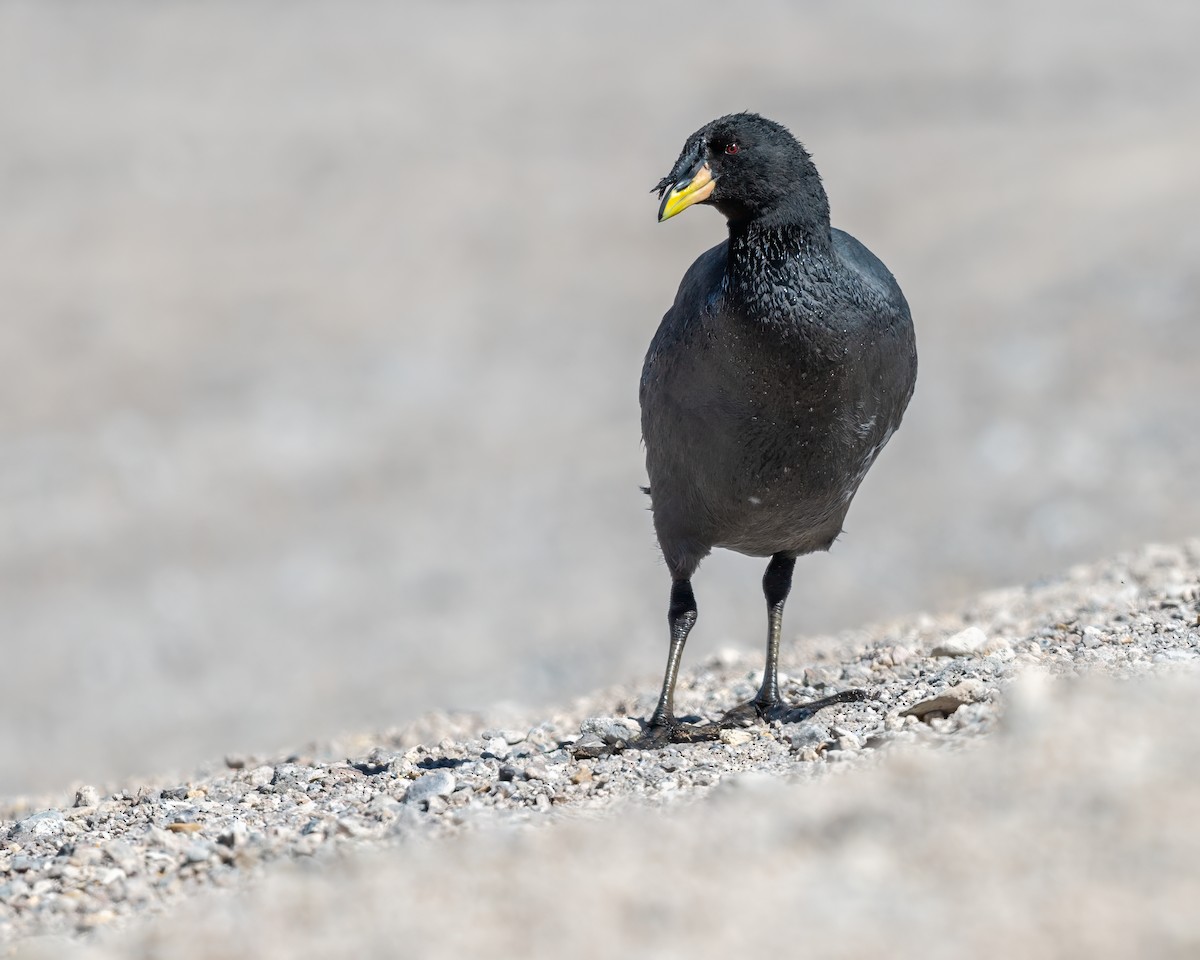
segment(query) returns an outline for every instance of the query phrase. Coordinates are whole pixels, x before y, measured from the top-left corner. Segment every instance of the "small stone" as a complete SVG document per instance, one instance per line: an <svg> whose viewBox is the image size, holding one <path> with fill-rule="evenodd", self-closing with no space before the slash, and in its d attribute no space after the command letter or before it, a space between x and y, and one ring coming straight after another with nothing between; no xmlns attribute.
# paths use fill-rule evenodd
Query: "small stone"
<svg viewBox="0 0 1200 960"><path fill-rule="evenodd" d="M194 821L179 821L166 824L166 829L175 833L190 833L199 832L202 828L202 824Z"/></svg>
<svg viewBox="0 0 1200 960"><path fill-rule="evenodd" d="M959 657L972 656L981 650L987 643L988 639L983 630L975 626L971 626L948 638L931 650L931 656Z"/></svg>
<svg viewBox="0 0 1200 960"><path fill-rule="evenodd" d="M486 752L490 753L495 757L502 760L507 758L511 753L511 748L505 737L497 736L487 741L484 748Z"/></svg>
<svg viewBox="0 0 1200 960"><path fill-rule="evenodd" d="M380 794L369 801L365 808L365 812L381 819L390 819L398 814L401 804L394 798L386 794Z"/></svg>
<svg viewBox="0 0 1200 960"><path fill-rule="evenodd" d="M245 845L249 836L249 830L245 823L236 819L229 827L218 835L217 843L229 848L239 848Z"/></svg>
<svg viewBox="0 0 1200 960"><path fill-rule="evenodd" d="M138 859L130 845L122 840L111 840L103 845L103 853L119 868L126 874L132 873L137 869Z"/></svg>
<svg viewBox="0 0 1200 960"><path fill-rule="evenodd" d="M99 864L102 860L104 855L102 850L98 847L92 846L77 846L70 856L70 862L84 866L93 866Z"/></svg>
<svg viewBox="0 0 1200 960"><path fill-rule="evenodd" d="M918 703L902 712L899 716L906 717L910 716L926 720L940 719L951 714L962 705L986 698L986 690L978 680L964 679L957 685L946 689L936 696Z"/></svg>
<svg viewBox="0 0 1200 960"><path fill-rule="evenodd" d="M521 779L525 779L525 772L516 767L508 764L504 764L499 768L497 776L500 781L512 782Z"/></svg>
<svg viewBox="0 0 1200 960"><path fill-rule="evenodd" d="M90 807L97 805L100 799L99 792L94 786L88 785L82 785L76 792L73 805L75 808Z"/></svg>
<svg viewBox="0 0 1200 960"><path fill-rule="evenodd" d="M817 747L827 742L830 738L829 728L824 724L809 722L799 725L788 737L789 741L794 748L799 749L810 747Z"/></svg>
<svg viewBox="0 0 1200 960"><path fill-rule="evenodd" d="M529 780L540 781L544 782L553 778L545 763L538 760L535 760L526 766L524 772L525 778Z"/></svg>
<svg viewBox="0 0 1200 960"><path fill-rule="evenodd" d="M185 849L184 854L184 859L186 863L200 863L209 860L213 852L212 848L208 844L202 843L194 843Z"/></svg>
<svg viewBox="0 0 1200 960"><path fill-rule="evenodd" d="M580 766L579 768L570 778L572 783L577 785L592 782L593 776L590 767L585 764Z"/></svg>
<svg viewBox="0 0 1200 960"><path fill-rule="evenodd" d="M1193 651L1189 650L1169 649L1155 653L1152 659L1152 663L1176 663L1187 662L1196 659L1197 654Z"/></svg>
<svg viewBox="0 0 1200 960"><path fill-rule="evenodd" d="M747 730L736 728L727 728L720 731L719 738L722 743L733 746L743 745L750 742L754 739L754 734Z"/></svg>
<svg viewBox="0 0 1200 960"><path fill-rule="evenodd" d="M268 785L273 781L275 774L275 768L269 765L262 765L251 771L248 776L248 781L250 785L257 788Z"/></svg>
<svg viewBox="0 0 1200 960"><path fill-rule="evenodd" d="M607 744L596 734L589 733L584 735L572 745L571 751L574 758L579 759L595 759L606 755L611 752Z"/></svg>
<svg viewBox="0 0 1200 960"><path fill-rule="evenodd" d="M640 725L636 721L625 718L614 718L598 717L585 719L581 724L580 731L585 737L590 734L598 737L606 744L612 746L627 744L638 737L641 731Z"/></svg>
<svg viewBox="0 0 1200 960"><path fill-rule="evenodd" d="M443 797L452 793L456 785L455 777L446 770L435 770L420 777L409 786L404 798L405 803L429 801L436 797Z"/></svg>
<svg viewBox="0 0 1200 960"><path fill-rule="evenodd" d="M369 835L369 829L350 818L342 818L337 821L336 826L338 832L342 835L354 838L360 838Z"/></svg>
<svg viewBox="0 0 1200 960"><path fill-rule="evenodd" d="M999 655L1003 658L1007 659L1011 659L1012 649L1012 641L1008 638L996 636L989 638L979 650L985 655Z"/></svg>
<svg viewBox="0 0 1200 960"><path fill-rule="evenodd" d="M23 855L17 855L12 858L10 865L13 872L20 873L28 872L37 868L40 866L40 861L32 857Z"/></svg>
<svg viewBox="0 0 1200 960"><path fill-rule="evenodd" d="M108 887L117 882L126 879L127 873L116 867L106 869L95 874L95 878L101 886Z"/></svg>
<svg viewBox="0 0 1200 960"><path fill-rule="evenodd" d="M25 841L47 840L62 836L66 829L66 823L61 812L57 810L46 810L31 815L16 822L10 830L9 835L12 840Z"/></svg>

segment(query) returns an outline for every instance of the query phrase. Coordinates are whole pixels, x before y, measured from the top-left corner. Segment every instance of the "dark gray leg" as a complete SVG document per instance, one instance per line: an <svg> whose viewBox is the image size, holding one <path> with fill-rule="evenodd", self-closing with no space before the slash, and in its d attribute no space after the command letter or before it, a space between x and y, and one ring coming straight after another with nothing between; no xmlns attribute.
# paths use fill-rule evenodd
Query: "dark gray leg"
<svg viewBox="0 0 1200 960"><path fill-rule="evenodd" d="M776 554L771 560L763 578L763 589L768 611L768 635L766 657L763 680L754 702L762 713L780 702L778 683L778 661L784 605L790 592L796 558L782 554Z"/></svg>
<svg viewBox="0 0 1200 960"><path fill-rule="evenodd" d="M763 578L763 588L768 610L768 636L766 661L762 683L755 698L728 711L717 726L747 725L758 719L784 719L790 722L809 716L821 709L836 704L858 702L867 699L866 691L858 689L842 691L817 700L799 704L785 705L780 696L778 686L778 661L784 605L790 591L796 558L783 554L776 554L770 562Z"/></svg>
<svg viewBox="0 0 1200 960"><path fill-rule="evenodd" d="M658 703L650 722L651 727L675 727L673 699L679 666L687 638L697 619L697 608L689 579L673 581L668 617L670 629L670 649L663 683Z"/></svg>

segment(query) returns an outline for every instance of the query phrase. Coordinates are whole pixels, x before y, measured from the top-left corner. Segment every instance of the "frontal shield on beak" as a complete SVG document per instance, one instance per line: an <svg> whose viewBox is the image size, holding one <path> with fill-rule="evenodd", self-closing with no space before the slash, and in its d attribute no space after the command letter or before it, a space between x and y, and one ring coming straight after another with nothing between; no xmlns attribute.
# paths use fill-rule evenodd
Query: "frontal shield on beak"
<svg viewBox="0 0 1200 960"><path fill-rule="evenodd" d="M703 161L692 173L689 179L678 181L664 196L658 212L658 221L661 222L674 216L690 206L703 201L711 195L715 187L716 180L708 163Z"/></svg>

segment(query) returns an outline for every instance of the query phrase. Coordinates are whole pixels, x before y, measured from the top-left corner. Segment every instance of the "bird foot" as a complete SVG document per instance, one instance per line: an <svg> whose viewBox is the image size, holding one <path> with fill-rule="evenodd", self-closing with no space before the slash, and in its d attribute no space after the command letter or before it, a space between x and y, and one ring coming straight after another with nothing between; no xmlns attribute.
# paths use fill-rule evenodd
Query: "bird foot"
<svg viewBox="0 0 1200 960"><path fill-rule="evenodd" d="M573 755L578 759L592 759L609 756L633 749L644 750L659 749L672 744L694 743L717 740L721 729L713 723L696 724L684 722L673 717L663 720L641 721L641 733L628 737L599 736L591 733L574 742L571 747Z"/></svg>
<svg viewBox="0 0 1200 960"><path fill-rule="evenodd" d="M782 704L778 702L773 704L754 699L738 705L727 711L715 724L720 728L746 727L758 722L769 722L772 718L772 713L777 711Z"/></svg>
<svg viewBox="0 0 1200 960"><path fill-rule="evenodd" d="M673 718L666 721L652 722L646 726L641 737L629 742L628 747L636 749L656 749L672 744L706 742L718 739L720 727L712 723L698 724L685 723Z"/></svg>
<svg viewBox="0 0 1200 960"><path fill-rule="evenodd" d="M755 699L732 708L714 725L718 728L745 727L757 722L770 722L778 720L783 723L796 723L807 719L820 710L839 703L861 702L868 699L868 692L862 689L849 689L816 700L800 703L792 703L782 700L766 702Z"/></svg>
<svg viewBox="0 0 1200 960"><path fill-rule="evenodd" d="M628 749L649 750L660 749L672 744L711 742L720 739L721 731L733 727L745 727L757 722L771 722L777 720L784 723L793 723L805 720L826 707L841 703L861 702L869 699L868 691L861 689L849 689L815 700L802 703L791 703L781 700L770 704L752 700L731 709L717 722L689 723L673 718L643 722L642 733L627 740L623 739L606 742L595 736L588 738L591 742L579 741L574 750L576 758L596 758L616 754Z"/></svg>

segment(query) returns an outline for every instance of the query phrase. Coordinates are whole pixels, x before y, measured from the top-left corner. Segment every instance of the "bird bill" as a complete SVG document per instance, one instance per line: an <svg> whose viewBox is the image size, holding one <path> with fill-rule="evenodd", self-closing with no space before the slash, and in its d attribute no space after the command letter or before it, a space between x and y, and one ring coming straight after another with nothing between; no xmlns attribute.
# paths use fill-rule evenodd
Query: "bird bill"
<svg viewBox="0 0 1200 960"><path fill-rule="evenodd" d="M661 222L678 214L691 205L701 202L708 198L714 190L716 180L708 163L704 163L688 181L679 183L664 197L658 215L658 221Z"/></svg>

